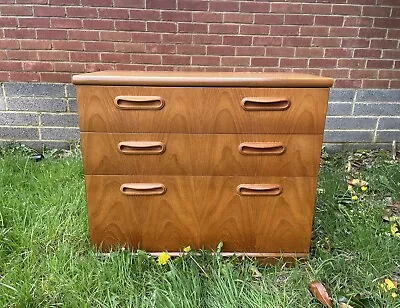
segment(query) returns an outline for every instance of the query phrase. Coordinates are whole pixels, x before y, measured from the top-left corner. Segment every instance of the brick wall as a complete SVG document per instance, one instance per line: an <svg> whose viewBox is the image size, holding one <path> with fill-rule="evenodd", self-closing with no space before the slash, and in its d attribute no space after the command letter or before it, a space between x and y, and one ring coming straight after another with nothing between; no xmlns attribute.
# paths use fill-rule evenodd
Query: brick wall
<svg viewBox="0 0 400 308"><path fill-rule="evenodd" d="M400 140L400 89L400 0L325 0L287 1L147 0L0 0L0 142L12 140L35 146L65 147L78 138L76 106L73 88L69 83L73 74L107 69L136 70L269 71L283 71L306 72L335 78L334 89L331 96L325 138L329 144L351 144L355 146L389 146L392 140Z"/></svg>

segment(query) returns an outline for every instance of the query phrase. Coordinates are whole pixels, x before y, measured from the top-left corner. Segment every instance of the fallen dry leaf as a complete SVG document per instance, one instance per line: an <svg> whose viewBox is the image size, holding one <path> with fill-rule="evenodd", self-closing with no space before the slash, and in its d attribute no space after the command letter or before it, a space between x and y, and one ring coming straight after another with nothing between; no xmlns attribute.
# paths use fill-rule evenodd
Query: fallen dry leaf
<svg viewBox="0 0 400 308"><path fill-rule="evenodd" d="M368 182L358 179L351 179L350 181L350 179L346 182L350 185L358 187L368 186Z"/></svg>
<svg viewBox="0 0 400 308"><path fill-rule="evenodd" d="M326 289L322 283L317 281L314 281L310 283L309 288L312 294L316 297L318 301L324 305L324 306L332 308L332 303L330 298L328 294Z"/></svg>

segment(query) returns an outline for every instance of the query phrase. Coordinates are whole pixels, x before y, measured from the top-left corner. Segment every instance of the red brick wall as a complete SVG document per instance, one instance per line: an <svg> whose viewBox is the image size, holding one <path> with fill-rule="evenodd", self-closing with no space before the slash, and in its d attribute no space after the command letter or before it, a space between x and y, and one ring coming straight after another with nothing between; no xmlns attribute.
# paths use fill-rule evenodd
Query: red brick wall
<svg viewBox="0 0 400 308"><path fill-rule="evenodd" d="M106 69L137 70L195 70L218 71L288 71L313 73L336 78L335 87L364 88L400 88L400 0L353 0L317 1L322 3L301 3L312 1L251 1L159 0L0 0L0 81L22 81L69 82L72 74Z"/></svg>

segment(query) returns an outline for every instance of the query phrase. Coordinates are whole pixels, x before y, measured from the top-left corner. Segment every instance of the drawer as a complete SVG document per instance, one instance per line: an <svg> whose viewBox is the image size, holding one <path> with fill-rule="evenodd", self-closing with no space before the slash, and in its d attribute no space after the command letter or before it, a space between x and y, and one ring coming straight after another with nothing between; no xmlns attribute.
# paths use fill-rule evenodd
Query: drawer
<svg viewBox="0 0 400 308"><path fill-rule="evenodd" d="M199 133L248 133L323 134L329 88L241 88L159 87L109 86L91 86L79 85L77 89L78 104L80 119L80 129L84 132L144 132Z"/></svg>
<svg viewBox="0 0 400 308"><path fill-rule="evenodd" d="M86 176L86 187L88 203L89 226L92 243L106 251L115 246L127 246L134 250L138 248L150 252L158 252L163 251L176 252L189 245L196 249L215 249L220 241L224 243L223 250L227 252L246 252L253 253L268 252L272 253L287 252L305 253L309 251L310 236L313 216L316 184L317 178L243 177L190 177L168 176Z"/></svg>
<svg viewBox="0 0 400 308"><path fill-rule="evenodd" d="M255 176L260 175L293 176L317 176L318 172L322 139L322 135L254 134L162 134L158 133L118 134L94 133L81 133L81 141L83 154L85 174L102 175L116 174L155 175L189 175L202 176L237 175Z"/></svg>

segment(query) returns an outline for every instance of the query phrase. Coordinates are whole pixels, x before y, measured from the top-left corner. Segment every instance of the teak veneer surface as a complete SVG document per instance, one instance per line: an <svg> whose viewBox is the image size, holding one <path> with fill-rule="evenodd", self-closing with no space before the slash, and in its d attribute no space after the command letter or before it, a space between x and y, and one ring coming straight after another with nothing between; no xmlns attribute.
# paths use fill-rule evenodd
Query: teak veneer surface
<svg viewBox="0 0 400 308"><path fill-rule="evenodd" d="M104 71L98 72L83 74L73 76L73 83L79 85L135 85L168 86L197 86L204 87L208 86L213 87L223 86L232 87L331 87L333 83L332 78L322 77L318 77L313 75L296 73L250 73L244 72L240 73L220 72L148 72L126 71Z"/></svg>
<svg viewBox="0 0 400 308"><path fill-rule="evenodd" d="M192 175L196 176L215 175L245 175L249 176L262 175L295 176L317 176L319 167L319 159L322 139L321 135L254 134L171 134L165 133L131 134L81 133L81 140L85 174L99 174L170 175ZM118 145L122 142L156 142L165 146L165 150L160 153L157 148L155 152L151 148L144 154L127 154L120 152ZM254 142L256 153L240 154L239 145L243 144L252 146ZM263 149L263 144L270 145L282 145L284 149L283 153L274 151L275 147ZM133 153L143 152L140 148L139 151Z"/></svg>
<svg viewBox="0 0 400 308"><path fill-rule="evenodd" d="M86 184L91 242L105 251L120 245L152 252L163 251L179 251L184 247L189 245L194 249L215 249L220 241L224 242L223 250L229 252L274 253L287 252L308 253L313 214L316 183L316 177L303 178L299 177L288 178L276 177L231 177L153 176L86 176ZM128 196L121 193L120 186L126 183L162 183L167 190L163 195ZM274 196L238 196L237 187L241 184L263 184L280 185L282 194Z"/></svg>
<svg viewBox="0 0 400 308"><path fill-rule="evenodd" d="M122 133L137 132L209 133L276 133L299 134L323 134L329 89L324 88L194 88L164 87L78 86L77 91L78 105L80 120L80 128L82 132L118 132ZM164 105L162 109L142 110L132 110L120 109L114 104L114 100L121 96L142 96L146 99L150 97L162 97ZM276 100L275 99L287 98L290 103L289 109L281 110L249 111L243 109L241 105L244 98ZM156 107L161 104L157 103Z"/></svg>

